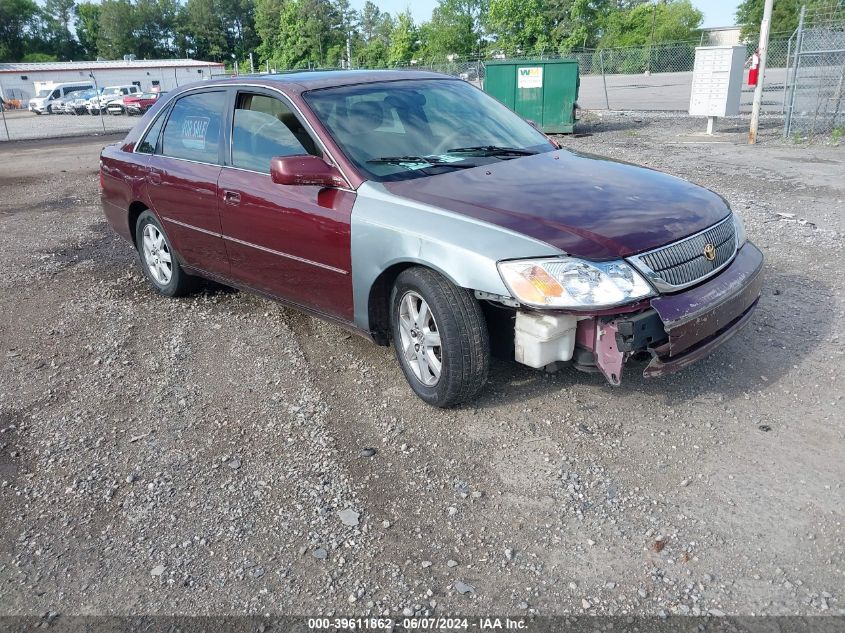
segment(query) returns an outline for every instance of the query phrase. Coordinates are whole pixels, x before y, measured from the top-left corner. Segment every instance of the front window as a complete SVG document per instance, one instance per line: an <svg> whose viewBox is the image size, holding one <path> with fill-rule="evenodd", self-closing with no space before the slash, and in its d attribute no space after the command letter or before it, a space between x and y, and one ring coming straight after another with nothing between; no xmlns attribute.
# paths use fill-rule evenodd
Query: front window
<svg viewBox="0 0 845 633"><path fill-rule="evenodd" d="M232 166L269 174L271 157L311 154L319 156L320 152L306 130L286 104L276 98L259 94L239 93L233 119L232 144Z"/></svg>
<svg viewBox="0 0 845 633"><path fill-rule="evenodd" d="M304 95L306 100L349 159L374 180L386 181L428 176L556 149L546 137L513 112L481 91L461 80L415 79L354 85L310 91Z"/></svg>

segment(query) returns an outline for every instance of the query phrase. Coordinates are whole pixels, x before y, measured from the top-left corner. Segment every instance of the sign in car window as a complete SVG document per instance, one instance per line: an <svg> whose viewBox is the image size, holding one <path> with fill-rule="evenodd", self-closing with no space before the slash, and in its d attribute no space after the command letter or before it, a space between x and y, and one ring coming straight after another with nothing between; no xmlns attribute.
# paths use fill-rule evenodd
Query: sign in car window
<svg viewBox="0 0 845 633"><path fill-rule="evenodd" d="M518 89L529 88L540 88L543 84L543 67L517 67L518 81Z"/></svg>
<svg viewBox="0 0 845 633"><path fill-rule="evenodd" d="M217 163L221 129L221 121L225 106L225 92L209 92L184 96L174 104L172 112L166 124L162 137L162 155L210 163Z"/></svg>

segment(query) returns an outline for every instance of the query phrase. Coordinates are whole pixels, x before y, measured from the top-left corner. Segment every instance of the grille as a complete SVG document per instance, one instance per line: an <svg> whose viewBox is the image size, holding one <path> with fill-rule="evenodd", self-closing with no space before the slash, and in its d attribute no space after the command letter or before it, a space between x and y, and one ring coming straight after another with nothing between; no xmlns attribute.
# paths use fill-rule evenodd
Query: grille
<svg viewBox="0 0 845 633"><path fill-rule="evenodd" d="M727 264L733 257L736 249L734 225L731 216L727 219L701 233L662 248L631 258L645 265L650 271L645 271L656 285L664 286L663 290L676 289L690 285L711 275ZM711 262L704 255L704 248L708 243L715 246L715 259Z"/></svg>

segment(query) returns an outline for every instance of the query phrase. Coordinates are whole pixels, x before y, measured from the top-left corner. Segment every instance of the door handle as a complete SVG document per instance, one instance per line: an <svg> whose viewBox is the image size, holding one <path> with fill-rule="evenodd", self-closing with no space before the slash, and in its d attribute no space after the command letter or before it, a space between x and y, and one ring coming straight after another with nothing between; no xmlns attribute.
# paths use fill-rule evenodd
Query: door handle
<svg viewBox="0 0 845 633"><path fill-rule="evenodd" d="M162 173L159 169L155 168L150 168L147 174L147 180L149 184L156 185L161 185L161 173Z"/></svg>
<svg viewBox="0 0 845 633"><path fill-rule="evenodd" d="M238 205L241 200L241 195L237 192L226 190L224 192L224 203L232 205Z"/></svg>

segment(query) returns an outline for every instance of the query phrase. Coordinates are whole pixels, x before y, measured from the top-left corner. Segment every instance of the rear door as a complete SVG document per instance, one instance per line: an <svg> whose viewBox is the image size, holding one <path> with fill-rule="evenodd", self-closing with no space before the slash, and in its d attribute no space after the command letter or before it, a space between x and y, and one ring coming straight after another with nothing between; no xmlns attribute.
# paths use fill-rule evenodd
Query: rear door
<svg viewBox="0 0 845 633"><path fill-rule="evenodd" d="M273 183L270 177L271 157L310 154L323 157L324 151L286 99L273 91L257 89L238 89L234 101L231 136L219 182L219 205L222 229L231 264L231 276L250 286L307 308L347 321L352 321L352 287L350 271L350 217L356 193L347 189L312 186L287 186Z"/></svg>
<svg viewBox="0 0 845 633"><path fill-rule="evenodd" d="M179 98L170 108L154 153L149 159L146 180L146 187L150 201L174 247L186 264L213 274L228 276L229 264L223 240L218 209L218 193L217 184L221 169L222 150L225 134L224 125L228 93L225 88L190 93Z"/></svg>

